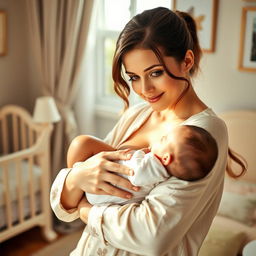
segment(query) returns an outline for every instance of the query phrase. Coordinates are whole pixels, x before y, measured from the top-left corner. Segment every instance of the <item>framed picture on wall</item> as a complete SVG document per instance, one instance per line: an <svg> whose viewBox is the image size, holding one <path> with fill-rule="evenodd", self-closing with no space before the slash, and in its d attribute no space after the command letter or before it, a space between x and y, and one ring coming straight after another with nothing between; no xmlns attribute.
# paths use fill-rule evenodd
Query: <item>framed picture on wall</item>
<svg viewBox="0 0 256 256"><path fill-rule="evenodd" d="M256 6L252 7L245 7L242 9L241 30L240 41L239 62L239 69L243 71L247 71L256 72Z"/></svg>
<svg viewBox="0 0 256 256"><path fill-rule="evenodd" d="M2 56L6 54L7 52L7 21L6 12L0 10L0 56Z"/></svg>
<svg viewBox="0 0 256 256"><path fill-rule="evenodd" d="M176 10L188 12L195 20L197 27L198 34L200 45L204 53L205 52L214 52L215 50L216 29L217 19L217 14L218 0L206 0L202 1L194 0L173 0L173 4L172 9Z"/></svg>

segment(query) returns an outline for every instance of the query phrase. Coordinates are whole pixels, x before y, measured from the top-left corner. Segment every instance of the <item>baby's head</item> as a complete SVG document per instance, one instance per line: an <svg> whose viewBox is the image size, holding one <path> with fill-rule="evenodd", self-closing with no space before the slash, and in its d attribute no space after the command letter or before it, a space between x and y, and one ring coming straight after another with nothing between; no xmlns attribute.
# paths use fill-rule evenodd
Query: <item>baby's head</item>
<svg viewBox="0 0 256 256"><path fill-rule="evenodd" d="M184 180L192 181L200 179L206 176L210 172L214 165L218 155L218 150L216 142L214 138L205 130L199 127L190 125L181 125L172 130L168 135L162 137L158 144L154 144L151 148L151 152L155 154L157 158L161 161L171 175Z"/></svg>

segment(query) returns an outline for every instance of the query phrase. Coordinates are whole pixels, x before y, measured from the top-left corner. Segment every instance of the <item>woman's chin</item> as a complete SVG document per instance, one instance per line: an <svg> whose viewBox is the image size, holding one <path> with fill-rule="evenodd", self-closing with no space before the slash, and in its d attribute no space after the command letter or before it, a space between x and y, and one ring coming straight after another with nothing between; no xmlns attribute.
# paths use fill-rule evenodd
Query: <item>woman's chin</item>
<svg viewBox="0 0 256 256"><path fill-rule="evenodd" d="M154 104L156 103L152 104L153 103L150 104L153 110L156 111L160 112L161 111L168 109L170 105L168 104L169 105L159 104Z"/></svg>

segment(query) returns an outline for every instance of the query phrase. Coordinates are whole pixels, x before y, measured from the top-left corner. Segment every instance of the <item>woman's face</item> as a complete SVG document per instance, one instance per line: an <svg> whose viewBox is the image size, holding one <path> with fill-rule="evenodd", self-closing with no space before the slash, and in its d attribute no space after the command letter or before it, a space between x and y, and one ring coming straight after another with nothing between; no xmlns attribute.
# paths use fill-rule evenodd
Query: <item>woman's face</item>
<svg viewBox="0 0 256 256"><path fill-rule="evenodd" d="M124 55L123 61L125 69L126 74L130 77L131 84L133 89L141 98L150 103L154 110L159 111L171 108L185 88L186 84L184 81L176 80L170 77L166 72L156 56L152 50L145 49L135 48ZM186 75L185 71L182 70L182 63L178 64L173 57L162 57L169 71L176 76L180 76L185 77Z"/></svg>

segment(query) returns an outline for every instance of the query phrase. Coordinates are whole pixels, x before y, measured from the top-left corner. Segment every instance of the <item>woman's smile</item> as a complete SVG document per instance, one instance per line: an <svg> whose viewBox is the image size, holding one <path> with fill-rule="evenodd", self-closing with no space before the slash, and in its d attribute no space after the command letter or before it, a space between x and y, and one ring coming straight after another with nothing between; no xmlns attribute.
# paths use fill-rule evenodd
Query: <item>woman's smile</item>
<svg viewBox="0 0 256 256"><path fill-rule="evenodd" d="M160 100L160 99L164 93L164 92L156 96L150 97L144 96L145 99L150 103L154 103Z"/></svg>

